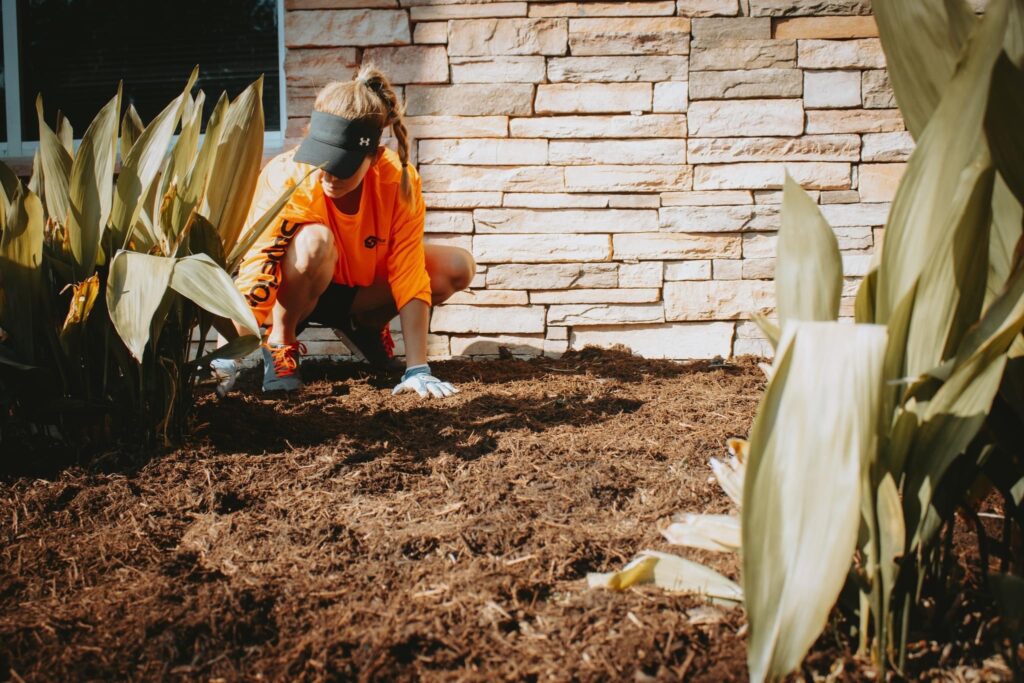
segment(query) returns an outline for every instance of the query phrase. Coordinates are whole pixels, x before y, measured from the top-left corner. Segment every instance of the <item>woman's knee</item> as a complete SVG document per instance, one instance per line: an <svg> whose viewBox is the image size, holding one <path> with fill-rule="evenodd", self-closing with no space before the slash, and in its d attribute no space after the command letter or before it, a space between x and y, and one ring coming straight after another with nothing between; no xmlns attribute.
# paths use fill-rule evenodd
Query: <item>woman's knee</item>
<svg viewBox="0 0 1024 683"><path fill-rule="evenodd" d="M296 273L307 276L328 276L333 273L337 252L332 231L327 226L320 224L307 224L302 226L293 240L286 258L286 262Z"/></svg>

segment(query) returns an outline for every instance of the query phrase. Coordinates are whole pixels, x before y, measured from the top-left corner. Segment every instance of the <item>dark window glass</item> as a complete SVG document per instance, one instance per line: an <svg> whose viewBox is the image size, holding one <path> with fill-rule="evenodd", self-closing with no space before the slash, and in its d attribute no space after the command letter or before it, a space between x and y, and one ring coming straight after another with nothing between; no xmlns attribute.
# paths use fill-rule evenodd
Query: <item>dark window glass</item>
<svg viewBox="0 0 1024 683"><path fill-rule="evenodd" d="M2 26L0 26L0 142L7 142L6 95L6 74L4 62L4 47Z"/></svg>
<svg viewBox="0 0 1024 683"><path fill-rule="evenodd" d="M280 130L277 13L277 0L178 0L174 2L139 2L135 0L18 0L22 127L24 140L38 140L35 94L42 93L48 121L54 122L58 108L70 119L78 139L103 105L114 95L119 79L124 81L124 102L133 104L146 124L179 93L195 64L201 66L197 86L206 93L205 113L207 118L223 90L233 98L262 73L264 77L263 99L266 130Z"/></svg>

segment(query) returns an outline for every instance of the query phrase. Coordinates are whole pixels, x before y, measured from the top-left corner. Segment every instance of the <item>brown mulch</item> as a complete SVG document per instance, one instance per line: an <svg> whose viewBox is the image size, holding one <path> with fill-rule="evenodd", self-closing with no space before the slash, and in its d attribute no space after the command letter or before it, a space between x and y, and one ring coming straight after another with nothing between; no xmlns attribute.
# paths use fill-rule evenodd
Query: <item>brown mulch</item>
<svg viewBox="0 0 1024 683"><path fill-rule="evenodd" d="M726 437L746 435L765 382L753 360L682 365L590 349L554 360L441 363L434 370L463 389L453 400L426 403L412 396L391 397L389 380L346 364L306 364L307 387L295 397L261 396L254 372L228 400L201 399L191 441L129 468L116 453L50 479L18 478L0 486L0 678L31 681L66 680L746 680L744 623L741 610L726 611L649 587L619 593L586 589L586 572L616 570L645 547L685 554L737 579L738 558L672 548L658 531L677 511L726 512L732 505L711 478L708 457L723 454ZM817 648L808 665L825 673L848 654L842 645ZM848 681L860 667L846 666Z"/></svg>

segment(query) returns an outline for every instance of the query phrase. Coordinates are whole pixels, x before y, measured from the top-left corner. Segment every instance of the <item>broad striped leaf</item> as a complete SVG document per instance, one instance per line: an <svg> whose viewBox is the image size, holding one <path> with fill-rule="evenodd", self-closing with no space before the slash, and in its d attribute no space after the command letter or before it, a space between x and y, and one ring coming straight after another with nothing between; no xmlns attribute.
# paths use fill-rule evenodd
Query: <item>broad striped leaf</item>
<svg viewBox="0 0 1024 683"><path fill-rule="evenodd" d="M119 335L137 362L141 363L150 335L152 321L168 290L176 261L171 258L127 251L118 251L110 263L106 295L107 305L111 321Z"/></svg>
<svg viewBox="0 0 1024 683"><path fill-rule="evenodd" d="M35 334L44 288L42 266L44 230L44 221L42 205L39 198L19 183L10 201L7 212L4 230L0 244L0 278L2 284L2 308L0 312L0 325L9 333L20 360L30 364L35 362L37 341Z"/></svg>
<svg viewBox="0 0 1024 683"><path fill-rule="evenodd" d="M38 96L36 100L36 106L40 138L38 152L42 175L42 188L44 204L49 218L62 225L67 226L69 218L69 186L73 160L61 141L45 121L42 97Z"/></svg>
<svg viewBox="0 0 1024 683"><path fill-rule="evenodd" d="M862 468L876 447L876 434L886 340L886 328L874 325L854 325L832 322L792 322L783 330L773 375L752 428L742 511L743 586L750 627L748 662L752 681L781 678L798 666L824 626L848 574L858 535Z"/></svg>
<svg viewBox="0 0 1024 683"><path fill-rule="evenodd" d="M240 324L256 337L260 336L259 326L251 310L229 275L206 254L198 254L179 259L173 273L170 283L171 288L209 312Z"/></svg>

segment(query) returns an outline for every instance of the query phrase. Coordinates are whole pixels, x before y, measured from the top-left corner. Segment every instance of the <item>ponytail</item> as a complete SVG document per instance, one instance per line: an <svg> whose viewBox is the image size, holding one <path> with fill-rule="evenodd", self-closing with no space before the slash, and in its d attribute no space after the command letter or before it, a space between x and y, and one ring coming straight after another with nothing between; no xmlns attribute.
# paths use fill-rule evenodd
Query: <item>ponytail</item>
<svg viewBox="0 0 1024 683"><path fill-rule="evenodd" d="M390 126L397 142L399 159L402 165L401 188L403 197L408 201L412 199L412 191L410 175L408 170L410 145L408 132L403 120L404 108L393 88L385 75L372 64L364 64L357 75L356 82L362 84L377 96L386 109L385 126Z"/></svg>

